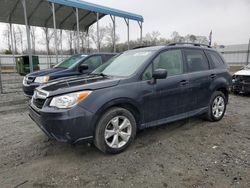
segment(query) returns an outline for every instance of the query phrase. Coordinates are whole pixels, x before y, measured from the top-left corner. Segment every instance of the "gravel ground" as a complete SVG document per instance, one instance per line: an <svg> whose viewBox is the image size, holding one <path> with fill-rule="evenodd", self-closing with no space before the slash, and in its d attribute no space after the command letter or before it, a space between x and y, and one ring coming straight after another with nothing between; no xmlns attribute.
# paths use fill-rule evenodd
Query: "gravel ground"
<svg viewBox="0 0 250 188"><path fill-rule="evenodd" d="M221 188L250 187L250 100L249 96L230 96L230 103L224 119L219 122L211 123L198 118L194 118L144 130L138 133L135 142L124 152L117 155L106 155L98 151L94 146L82 145L73 146L48 140L35 124L28 116L27 107L27 100L22 96L22 92L16 92L9 94L0 95L0 188L17 187L144 187L170 187L176 188L181 187L204 188L216 187Z"/></svg>

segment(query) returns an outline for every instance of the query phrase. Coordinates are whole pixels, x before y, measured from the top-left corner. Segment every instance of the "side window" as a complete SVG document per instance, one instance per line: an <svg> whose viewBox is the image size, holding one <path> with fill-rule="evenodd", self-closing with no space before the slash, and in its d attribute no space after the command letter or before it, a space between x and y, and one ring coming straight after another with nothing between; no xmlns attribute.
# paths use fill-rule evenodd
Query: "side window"
<svg viewBox="0 0 250 188"><path fill-rule="evenodd" d="M213 66L213 68L222 68L224 67L224 63L217 53L215 52L207 51L207 54L209 59Z"/></svg>
<svg viewBox="0 0 250 188"><path fill-rule="evenodd" d="M183 73L183 67L182 54L181 50L171 50L163 52L160 54L154 59L152 64L147 68L143 74L142 79L143 80L150 80L152 77L152 71L158 69L166 69L168 73L168 76L178 75Z"/></svg>
<svg viewBox="0 0 250 188"><path fill-rule="evenodd" d="M169 76L174 75L178 75L183 73L183 66L182 55L181 50L168 50L170 51L166 51L160 54L155 58L153 62L153 66L154 70L159 69L166 69L168 73Z"/></svg>
<svg viewBox="0 0 250 188"><path fill-rule="evenodd" d="M209 68L208 62L204 53L202 50L185 50L185 56L187 64L188 70L188 72L192 72L208 70Z"/></svg>
<svg viewBox="0 0 250 188"><path fill-rule="evenodd" d="M87 66L89 66L89 70L93 70L100 66L102 64L102 60L101 56L94 56L87 59L87 60L82 63L89 65Z"/></svg>

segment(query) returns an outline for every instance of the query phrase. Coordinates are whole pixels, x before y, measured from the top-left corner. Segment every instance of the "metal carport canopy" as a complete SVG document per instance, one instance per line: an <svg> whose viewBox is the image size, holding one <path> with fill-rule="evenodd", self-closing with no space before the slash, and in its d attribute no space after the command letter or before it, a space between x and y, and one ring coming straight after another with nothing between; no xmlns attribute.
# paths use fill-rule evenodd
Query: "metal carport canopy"
<svg viewBox="0 0 250 188"><path fill-rule="evenodd" d="M12 53L14 58L12 24L21 24L26 25L26 29L28 49L30 68L31 72L33 71L32 56L30 38L30 26L34 26L50 28L54 28L54 34L55 38L54 42L56 58L56 62L58 63L57 34L57 29L66 30L73 30L77 31L77 50L80 54L79 35L79 30L87 31L90 26L96 22L97 22L97 31L98 51L100 51L99 32L99 20L106 15L110 15L111 19L113 23L113 35L114 39L116 35L115 22L115 17L120 17L124 19L127 26L128 40L127 44L129 50L129 21L133 20L138 22L141 31L140 38L142 43L142 27L143 17L139 15L115 9L83 1L77 0L0 0L0 22L10 23ZM114 52L116 51L115 39L113 40Z"/></svg>
<svg viewBox="0 0 250 188"><path fill-rule="evenodd" d="M79 26L80 30L87 30L90 25L94 24L97 20L96 13L99 13L99 19L107 15L115 16L140 22L143 22L143 17L139 15L115 9L91 3L83 1L77 0L26 0L26 7L27 11L28 23L31 26L36 26L43 27L54 28L53 23L53 15L51 9L51 3L55 3L56 23L56 28L59 29L71 30L75 30L77 25L76 20L75 12L74 8L79 8ZM21 0L0 0L0 22L10 23L15 24L21 24L25 25L23 8Z"/></svg>

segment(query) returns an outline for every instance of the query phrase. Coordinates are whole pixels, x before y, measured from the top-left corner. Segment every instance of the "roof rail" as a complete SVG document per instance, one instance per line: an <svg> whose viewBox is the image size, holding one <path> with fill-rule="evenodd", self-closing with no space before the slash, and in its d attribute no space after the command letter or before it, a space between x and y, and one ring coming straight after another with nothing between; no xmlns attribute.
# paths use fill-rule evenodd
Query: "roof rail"
<svg viewBox="0 0 250 188"><path fill-rule="evenodd" d="M171 43L166 45L168 46L183 45L187 45L200 46L198 47L204 46L208 48L212 48L210 45L198 43L194 43L182 42L175 42L177 43Z"/></svg>
<svg viewBox="0 0 250 188"><path fill-rule="evenodd" d="M151 47L150 45L143 45L145 46L141 45L143 46L137 46L131 49L138 49L142 48Z"/></svg>

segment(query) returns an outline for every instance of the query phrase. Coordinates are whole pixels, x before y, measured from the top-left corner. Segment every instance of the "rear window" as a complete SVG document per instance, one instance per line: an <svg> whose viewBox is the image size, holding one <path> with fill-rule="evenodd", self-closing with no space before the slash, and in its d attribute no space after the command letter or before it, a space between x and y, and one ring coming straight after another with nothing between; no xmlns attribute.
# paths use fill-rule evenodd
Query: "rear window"
<svg viewBox="0 0 250 188"><path fill-rule="evenodd" d="M210 62L211 62L213 68L221 68L225 67L225 65L220 56L215 52L208 51L206 52Z"/></svg>
<svg viewBox="0 0 250 188"><path fill-rule="evenodd" d="M202 50L185 50L185 57L187 64L188 72L191 72L204 71L209 69L208 61L207 60L205 54Z"/></svg>

